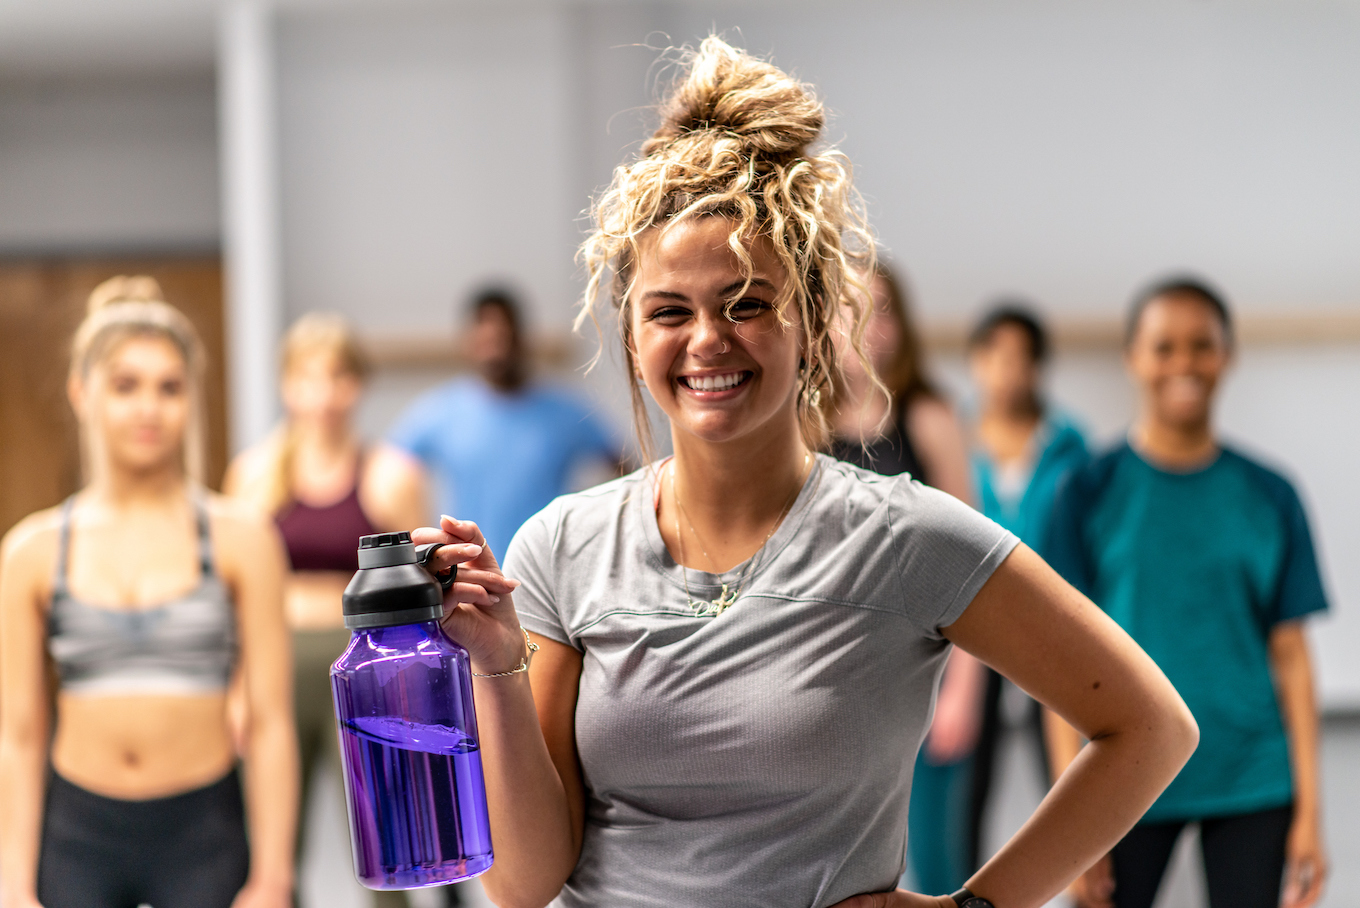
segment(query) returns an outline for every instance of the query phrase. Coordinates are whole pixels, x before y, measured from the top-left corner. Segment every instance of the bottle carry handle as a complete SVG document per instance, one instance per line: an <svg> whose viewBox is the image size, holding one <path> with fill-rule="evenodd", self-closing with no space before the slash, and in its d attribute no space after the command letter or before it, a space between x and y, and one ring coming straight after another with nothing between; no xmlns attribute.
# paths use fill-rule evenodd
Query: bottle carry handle
<svg viewBox="0 0 1360 908"><path fill-rule="evenodd" d="M435 551L440 548L440 544L425 544L415 548L417 563L429 573L439 582L443 592L447 593L454 584L457 574L457 565L453 565L448 571L447 575L438 574L431 568L429 563Z"/></svg>

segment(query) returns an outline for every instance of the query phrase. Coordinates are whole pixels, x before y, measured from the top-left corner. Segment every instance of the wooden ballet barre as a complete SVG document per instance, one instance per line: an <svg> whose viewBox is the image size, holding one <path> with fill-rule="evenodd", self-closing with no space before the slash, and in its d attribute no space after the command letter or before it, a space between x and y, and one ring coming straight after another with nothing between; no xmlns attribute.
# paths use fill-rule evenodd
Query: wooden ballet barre
<svg viewBox="0 0 1360 908"><path fill-rule="evenodd" d="M360 338L363 348L376 370L384 371L463 371L471 368L462 339L451 335L389 334L365 334ZM580 339L568 332L532 336L527 342L529 358L537 366L551 370L570 369L585 361L589 354L585 352Z"/></svg>
<svg viewBox="0 0 1360 908"><path fill-rule="evenodd" d="M1241 343L1251 346L1301 346L1360 343L1360 306L1353 310L1322 311L1286 314L1239 313L1236 320L1236 334ZM1123 346L1124 325L1121 319L1056 318L1049 321L1054 347L1059 351L1084 351L1117 350ZM923 328L923 339L928 350L942 354L958 354L965 349L970 326L956 323L927 323Z"/></svg>

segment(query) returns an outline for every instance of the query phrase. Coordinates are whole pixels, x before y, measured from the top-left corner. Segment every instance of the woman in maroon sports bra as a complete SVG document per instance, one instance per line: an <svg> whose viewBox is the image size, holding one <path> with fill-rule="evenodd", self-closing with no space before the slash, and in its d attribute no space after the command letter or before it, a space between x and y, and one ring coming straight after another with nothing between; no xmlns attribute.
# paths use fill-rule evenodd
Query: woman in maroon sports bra
<svg viewBox="0 0 1360 908"><path fill-rule="evenodd" d="M356 551L360 535L410 529L429 521L421 482L404 461L380 448L364 449L352 423L368 367L349 325L336 314L312 313L299 318L285 337L282 361L282 398L287 415L269 439L239 455L228 470L223 490L253 502L274 516L286 544L292 570L285 584L285 607L294 647L294 695L302 774L300 817L304 818L314 772L323 756L337 747L327 672L349 641L349 633L342 624L341 594L357 566ZM375 894L375 905L405 905L402 893ZM305 822L299 823L298 848L301 852Z"/></svg>

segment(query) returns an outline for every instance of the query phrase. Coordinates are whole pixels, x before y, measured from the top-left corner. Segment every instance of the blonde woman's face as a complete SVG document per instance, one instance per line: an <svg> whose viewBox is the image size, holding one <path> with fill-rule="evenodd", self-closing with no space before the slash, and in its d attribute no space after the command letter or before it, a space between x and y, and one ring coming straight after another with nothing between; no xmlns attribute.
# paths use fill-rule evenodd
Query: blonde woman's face
<svg viewBox="0 0 1360 908"><path fill-rule="evenodd" d="M299 354L291 360L283 378L282 397L289 418L291 422L323 425L342 425L348 423L362 391L360 380L346 369L338 357L329 351L322 350Z"/></svg>
<svg viewBox="0 0 1360 908"><path fill-rule="evenodd" d="M158 337L133 337L116 346L103 362L96 364L74 395L78 413L97 437L100 449L113 465L138 472L160 469L181 459L186 429L190 414L190 395L188 371L181 353L169 340Z"/></svg>
<svg viewBox="0 0 1360 908"><path fill-rule="evenodd" d="M784 272L767 241L755 241L748 250L754 267L749 288L736 256L726 244L733 222L713 215L690 220L664 231L654 229L644 238L631 300L632 338L637 368L651 395L670 420L674 434L719 443L751 438L769 429L797 431L796 404L802 338L797 325L783 326L773 306L785 282Z"/></svg>

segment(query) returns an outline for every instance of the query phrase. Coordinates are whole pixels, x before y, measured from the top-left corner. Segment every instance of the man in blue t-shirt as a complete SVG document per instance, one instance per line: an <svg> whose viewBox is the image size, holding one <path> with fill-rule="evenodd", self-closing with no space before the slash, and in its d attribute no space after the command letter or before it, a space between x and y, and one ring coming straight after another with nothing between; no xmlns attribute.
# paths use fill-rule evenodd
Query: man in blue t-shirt
<svg viewBox="0 0 1360 908"><path fill-rule="evenodd" d="M588 408L562 391L533 383L528 377L517 303L506 290L488 290L472 300L467 352L477 374L454 379L422 395L405 410L388 434L389 442L420 460L438 481L440 512L478 523L495 556L502 558L511 539L522 523L567 489L574 470L592 460L618 466L621 449L607 429Z"/></svg>

